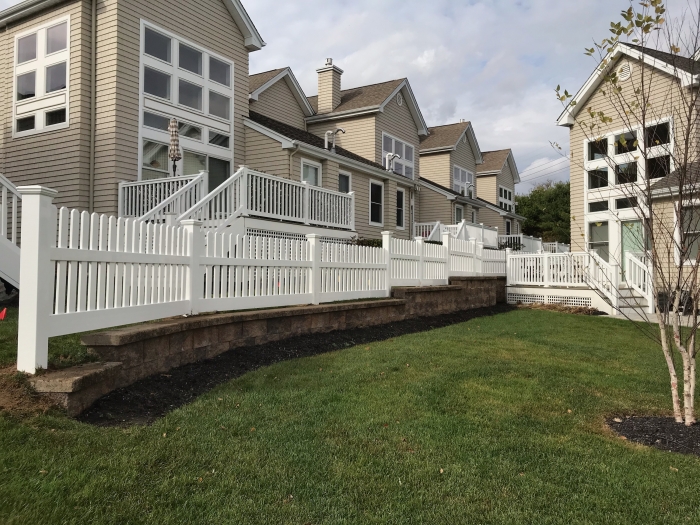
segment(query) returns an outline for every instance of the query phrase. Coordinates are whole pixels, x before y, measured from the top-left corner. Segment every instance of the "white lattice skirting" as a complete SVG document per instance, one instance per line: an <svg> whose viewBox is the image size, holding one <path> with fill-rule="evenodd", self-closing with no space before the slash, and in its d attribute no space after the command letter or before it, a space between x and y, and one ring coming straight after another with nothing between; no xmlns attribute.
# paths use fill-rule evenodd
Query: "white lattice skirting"
<svg viewBox="0 0 700 525"><path fill-rule="evenodd" d="M612 315L612 307L598 295L594 290L575 288L560 288L524 287L520 286L516 287L508 287L507 294L507 302L510 304L532 304L536 303L551 304L557 304L567 306L573 306L592 307Z"/></svg>

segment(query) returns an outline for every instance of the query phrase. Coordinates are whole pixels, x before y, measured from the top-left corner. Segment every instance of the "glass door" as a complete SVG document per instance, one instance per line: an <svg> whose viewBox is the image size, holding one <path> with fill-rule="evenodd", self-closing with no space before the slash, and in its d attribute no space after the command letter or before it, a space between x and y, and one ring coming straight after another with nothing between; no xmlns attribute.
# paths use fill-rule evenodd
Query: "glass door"
<svg viewBox="0 0 700 525"><path fill-rule="evenodd" d="M635 220L631 221L625 221L621 223L621 260L622 276L624 278L627 267L627 253L642 253L645 251L644 232L641 220Z"/></svg>

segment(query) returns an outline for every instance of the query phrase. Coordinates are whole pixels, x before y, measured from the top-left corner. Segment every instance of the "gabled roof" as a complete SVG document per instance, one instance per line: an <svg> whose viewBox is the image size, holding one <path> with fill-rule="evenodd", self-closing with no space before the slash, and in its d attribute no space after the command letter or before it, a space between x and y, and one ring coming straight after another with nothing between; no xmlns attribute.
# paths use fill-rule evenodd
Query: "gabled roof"
<svg viewBox="0 0 700 525"><path fill-rule="evenodd" d="M311 122L315 122L338 119L365 113L374 113L383 111L387 103L401 91L413 118L420 136L428 133L427 126L408 81L404 78L376 84L341 90L341 102L332 112L316 115L307 120ZM308 97L309 103L317 113L318 107L318 96Z"/></svg>
<svg viewBox="0 0 700 525"><path fill-rule="evenodd" d="M477 197L475 200L482 204L485 207L497 212L502 216L503 216L520 220L525 220L526 218L516 213L507 211L492 203L482 198Z"/></svg>
<svg viewBox="0 0 700 525"><path fill-rule="evenodd" d="M700 64L692 59L649 48L627 43L617 42L605 58L606 67L598 66L572 99L556 121L558 126L573 126L575 117L588 99L602 82L605 77L624 55L639 61L643 61L646 65L678 78L683 87L697 85L700 79Z"/></svg>
<svg viewBox="0 0 700 525"><path fill-rule="evenodd" d="M255 51L260 49L266 45L242 4L239 0L222 0L245 39L245 46L250 51ZM38 12L68 1L69 0L25 0L25 1L4 10L0 12L0 28Z"/></svg>
<svg viewBox="0 0 700 525"><path fill-rule="evenodd" d="M483 163L482 153L480 149L471 122L463 122L428 128L429 135L421 137L420 150L420 154L435 153L455 150L457 146L465 135L470 144L476 160L477 165Z"/></svg>
<svg viewBox="0 0 700 525"><path fill-rule="evenodd" d="M660 178L651 184L651 191L654 196L668 197L669 196L677 195L679 191L680 181L680 177L679 170L675 170L664 177ZM685 189L684 194L698 193L700 180L700 161L693 161L688 164L687 168L687 172L683 177L683 184Z"/></svg>
<svg viewBox="0 0 700 525"><path fill-rule="evenodd" d="M314 111L300 85L289 67L286 67L261 73L255 74L249 76L249 99L254 101L258 100L260 94L278 82L284 80L301 108L306 117L312 116Z"/></svg>
<svg viewBox="0 0 700 525"><path fill-rule="evenodd" d="M484 152L482 154L484 161L481 165L477 166L477 176L495 175L501 172L507 163L510 163L510 167L513 177L515 183L520 183L520 176L511 149L506 149L502 150L499 150Z"/></svg>
<svg viewBox="0 0 700 525"><path fill-rule="evenodd" d="M299 141L315 147L324 149L324 139L311 133L270 118L250 110L250 120L267 128L292 141ZM385 171L382 165L351 152L340 147L336 147L335 151L337 155L365 164L368 166Z"/></svg>
<svg viewBox="0 0 700 525"><path fill-rule="evenodd" d="M450 199L459 200L462 202L468 203L477 208L482 207L483 203L479 202L476 198L471 198L432 181L432 180L420 177L419 182L421 185L430 187L439 193L441 193Z"/></svg>

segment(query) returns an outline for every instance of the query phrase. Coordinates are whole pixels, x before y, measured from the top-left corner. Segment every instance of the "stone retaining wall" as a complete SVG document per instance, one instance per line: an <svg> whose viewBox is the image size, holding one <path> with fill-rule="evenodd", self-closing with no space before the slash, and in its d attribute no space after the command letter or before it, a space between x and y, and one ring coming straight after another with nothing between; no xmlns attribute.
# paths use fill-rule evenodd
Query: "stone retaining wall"
<svg viewBox="0 0 700 525"><path fill-rule="evenodd" d="M391 299L383 299L199 315L187 318L177 317L82 336L82 343L99 356L104 363L84 365L35 377L31 381L36 391L48 394L73 416L86 409L98 398L113 390L154 374L166 372L172 368L210 358L232 349L257 345L302 335L383 324L424 316L432 316L495 305L506 301L506 278L460 277L450 279L450 285L442 286L393 288Z"/></svg>

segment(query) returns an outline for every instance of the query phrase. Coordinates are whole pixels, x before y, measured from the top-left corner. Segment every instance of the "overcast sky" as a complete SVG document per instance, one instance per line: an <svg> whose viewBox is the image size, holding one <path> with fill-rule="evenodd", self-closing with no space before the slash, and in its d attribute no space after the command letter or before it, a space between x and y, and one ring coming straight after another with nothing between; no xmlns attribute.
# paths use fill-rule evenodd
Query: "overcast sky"
<svg viewBox="0 0 700 525"><path fill-rule="evenodd" d="M408 78L429 126L451 123L463 118L472 121L482 151L512 147L523 181L516 190L525 194L539 181L568 179L568 161L560 157L548 143L555 141L568 149L568 131L555 126L555 121L562 109L553 92L557 84L575 92L596 67L592 58L583 55L583 47L606 36L610 21L619 20L619 12L630 4L625 0L429 0L242 0L268 46L251 55L251 74L290 65L308 96L317 93L315 70L330 56L343 71L342 85L347 88L404 77ZM0 0L0 9L16 4L16 0Z"/></svg>

